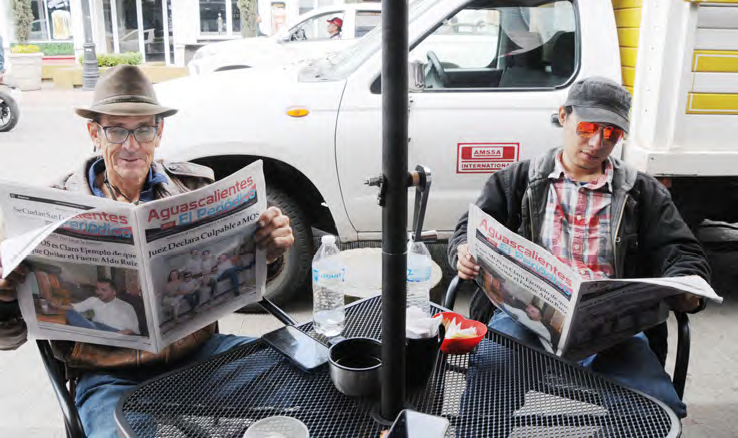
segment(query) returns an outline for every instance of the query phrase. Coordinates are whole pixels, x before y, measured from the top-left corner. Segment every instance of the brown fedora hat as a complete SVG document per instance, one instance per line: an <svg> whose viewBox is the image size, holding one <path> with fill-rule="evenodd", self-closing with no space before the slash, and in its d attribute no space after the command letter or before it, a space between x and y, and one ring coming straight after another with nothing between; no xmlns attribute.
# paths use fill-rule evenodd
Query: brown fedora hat
<svg viewBox="0 0 738 438"><path fill-rule="evenodd" d="M75 112L84 118L93 119L98 115L133 116L157 115L163 117L167 117L175 114L177 110L161 106L158 101L152 83L138 67L129 65L118 65L105 72L99 79L94 89L93 102L91 106L83 108L76 108Z"/></svg>

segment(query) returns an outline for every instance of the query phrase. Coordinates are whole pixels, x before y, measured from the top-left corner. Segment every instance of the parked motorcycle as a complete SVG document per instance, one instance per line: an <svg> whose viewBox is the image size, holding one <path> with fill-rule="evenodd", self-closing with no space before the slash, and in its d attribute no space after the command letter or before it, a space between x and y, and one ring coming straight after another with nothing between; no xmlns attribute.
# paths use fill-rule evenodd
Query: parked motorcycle
<svg viewBox="0 0 738 438"><path fill-rule="evenodd" d="M12 130L18 122L20 116L19 105L21 92L19 88L6 83L0 82L0 132L6 132Z"/></svg>

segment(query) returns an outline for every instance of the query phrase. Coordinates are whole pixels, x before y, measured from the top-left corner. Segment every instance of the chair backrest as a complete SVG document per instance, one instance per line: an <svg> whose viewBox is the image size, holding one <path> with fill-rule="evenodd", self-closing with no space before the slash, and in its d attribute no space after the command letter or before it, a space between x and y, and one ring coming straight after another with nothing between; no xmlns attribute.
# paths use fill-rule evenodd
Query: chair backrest
<svg viewBox="0 0 738 438"><path fill-rule="evenodd" d="M67 379L67 371L64 363L58 360L54 355L49 342L45 340L36 340L37 344L42 360L63 413L65 424L66 433L68 438L82 438L86 437L74 400L75 381Z"/></svg>

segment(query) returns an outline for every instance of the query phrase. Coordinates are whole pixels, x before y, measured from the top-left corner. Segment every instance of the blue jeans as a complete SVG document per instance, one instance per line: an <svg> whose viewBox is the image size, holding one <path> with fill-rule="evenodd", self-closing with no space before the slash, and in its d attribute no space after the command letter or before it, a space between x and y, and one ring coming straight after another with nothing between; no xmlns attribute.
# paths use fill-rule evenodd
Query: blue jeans
<svg viewBox="0 0 738 438"><path fill-rule="evenodd" d="M86 328L90 329L107 331L114 332L118 332L119 330L105 324L89 320L84 317L78 312L74 310L66 310L66 316L67 324L71 326Z"/></svg>
<svg viewBox="0 0 738 438"><path fill-rule="evenodd" d="M223 272L217 279L219 281L227 277L230 280L233 290L234 295L240 295L239 286L239 282L238 273L242 270L237 267L231 267Z"/></svg>
<svg viewBox="0 0 738 438"><path fill-rule="evenodd" d="M77 385L75 401L86 434L88 438L117 437L117 430L114 417L115 408L121 396L143 382L171 370L139 368L135 370L123 372L90 372L83 374ZM200 361L229 350L252 341L254 338L215 334L200 349L187 359L187 363L179 364L182 366Z"/></svg>
<svg viewBox="0 0 738 438"><path fill-rule="evenodd" d="M608 378L649 395L666 404L680 418L686 417L686 406L679 398L669 376L666 372L649 346L648 340L642 332L635 336L614 346L580 361L580 365ZM537 335L504 312L496 311L489 323L490 327L514 338L526 345L541 348Z"/></svg>

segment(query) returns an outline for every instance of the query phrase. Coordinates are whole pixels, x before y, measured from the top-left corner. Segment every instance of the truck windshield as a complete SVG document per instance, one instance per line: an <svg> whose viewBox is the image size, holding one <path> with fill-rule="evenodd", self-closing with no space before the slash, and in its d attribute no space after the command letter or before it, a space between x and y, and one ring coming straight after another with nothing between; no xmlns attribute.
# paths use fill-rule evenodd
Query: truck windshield
<svg viewBox="0 0 738 438"><path fill-rule="evenodd" d="M381 48L382 38L382 26L378 25L361 39L353 46L324 58L313 61L300 72L300 79L304 81L335 81L344 79ZM410 23L418 17L443 0L416 0L410 4L408 14Z"/></svg>

